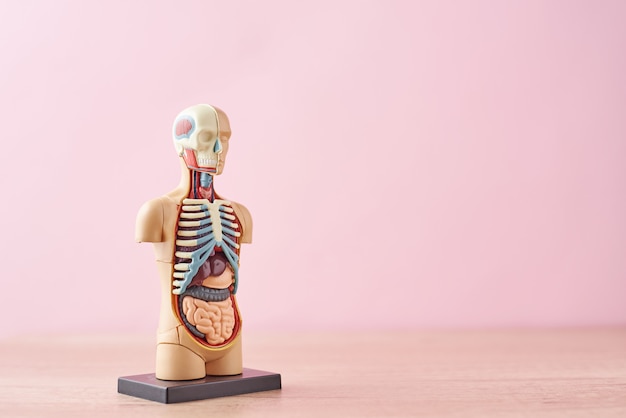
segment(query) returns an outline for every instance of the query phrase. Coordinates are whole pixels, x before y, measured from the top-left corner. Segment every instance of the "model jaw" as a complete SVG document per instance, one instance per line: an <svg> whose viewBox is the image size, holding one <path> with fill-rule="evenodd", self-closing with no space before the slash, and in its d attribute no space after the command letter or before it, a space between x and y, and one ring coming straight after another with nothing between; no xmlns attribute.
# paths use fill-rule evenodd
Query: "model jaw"
<svg viewBox="0 0 626 418"><path fill-rule="evenodd" d="M218 159L206 155L200 154L197 155L195 151L191 149L185 148L182 156L188 168L195 171L204 172L211 174L216 174L218 170L219 162L219 156Z"/></svg>

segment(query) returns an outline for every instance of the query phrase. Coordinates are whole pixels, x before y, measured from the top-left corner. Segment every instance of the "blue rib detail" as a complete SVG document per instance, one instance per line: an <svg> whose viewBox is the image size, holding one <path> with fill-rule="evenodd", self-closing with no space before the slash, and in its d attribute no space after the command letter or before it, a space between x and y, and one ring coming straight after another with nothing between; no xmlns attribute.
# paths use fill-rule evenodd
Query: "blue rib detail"
<svg viewBox="0 0 626 418"><path fill-rule="evenodd" d="M212 254L216 244L214 240L207 245L197 250L192 253L192 260L189 266L189 270L185 272L183 281L180 286L180 294L184 293L192 279L197 273L199 269L208 259L211 254Z"/></svg>
<svg viewBox="0 0 626 418"><path fill-rule="evenodd" d="M236 231L233 230L227 227L223 226L222 227L222 232L232 236L236 236Z"/></svg>

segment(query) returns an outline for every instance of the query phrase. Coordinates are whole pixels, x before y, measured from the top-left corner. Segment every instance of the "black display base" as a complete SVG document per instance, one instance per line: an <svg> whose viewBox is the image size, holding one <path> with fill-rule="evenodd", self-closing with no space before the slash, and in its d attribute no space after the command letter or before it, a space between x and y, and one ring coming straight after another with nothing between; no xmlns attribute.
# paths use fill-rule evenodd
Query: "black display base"
<svg viewBox="0 0 626 418"><path fill-rule="evenodd" d="M244 368L243 374L234 376L208 376L202 379L186 381L166 381L157 379L154 373L122 377L118 378L118 392L123 394L163 403L175 403L198 400L236 395L270 390L281 389L281 375L269 372Z"/></svg>

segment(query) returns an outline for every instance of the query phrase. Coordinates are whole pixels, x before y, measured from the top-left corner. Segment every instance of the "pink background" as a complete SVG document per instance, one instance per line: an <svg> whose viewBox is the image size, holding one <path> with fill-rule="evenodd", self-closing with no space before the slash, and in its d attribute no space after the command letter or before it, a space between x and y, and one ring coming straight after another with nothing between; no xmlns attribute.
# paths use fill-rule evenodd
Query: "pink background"
<svg viewBox="0 0 626 418"><path fill-rule="evenodd" d="M243 248L239 300L248 330L500 327L613 325L626 323L626 3L622 1L253 1L241 2L209 1L56 1L0 2L0 114L4 149L1 154L2 208L0 335L88 331L153 331L156 327L159 301L157 277L150 245L133 243L135 215L142 202L171 190L179 180L178 162L169 134L174 116L187 105L205 102L224 108L231 120L233 135L226 170L216 181L217 191L248 206L255 220L254 244Z"/></svg>

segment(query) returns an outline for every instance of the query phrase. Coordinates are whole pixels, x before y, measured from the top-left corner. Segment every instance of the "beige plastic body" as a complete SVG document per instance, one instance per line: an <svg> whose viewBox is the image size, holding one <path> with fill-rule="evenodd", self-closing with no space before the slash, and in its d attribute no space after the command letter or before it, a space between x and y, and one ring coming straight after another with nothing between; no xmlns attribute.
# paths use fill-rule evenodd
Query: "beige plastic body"
<svg viewBox="0 0 626 418"><path fill-rule="evenodd" d="M179 211L183 200L189 196L191 185L191 172L181 157L181 182L177 188L164 196L146 202L138 213L136 227L136 242L153 242L161 289L161 302L159 326L157 334L156 377L163 380L188 380L202 378L206 375L234 375L242 373L241 330L241 316L237 334L226 346L212 347L198 343L181 322L173 308L172 299L172 283L177 223ZM240 224L240 243L250 243L252 236L252 220L248 211L243 205L230 201ZM227 126L227 121L221 125Z"/></svg>

